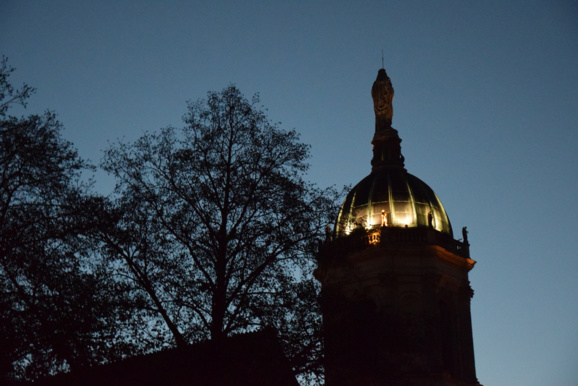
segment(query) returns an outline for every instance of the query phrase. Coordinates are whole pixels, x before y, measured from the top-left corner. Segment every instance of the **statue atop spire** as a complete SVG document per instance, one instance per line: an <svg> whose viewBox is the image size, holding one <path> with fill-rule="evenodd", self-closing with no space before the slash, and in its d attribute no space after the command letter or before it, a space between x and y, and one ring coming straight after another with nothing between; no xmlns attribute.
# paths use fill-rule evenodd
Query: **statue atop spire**
<svg viewBox="0 0 578 386"><path fill-rule="evenodd" d="M400 139L397 131L392 126L393 108L392 103L394 95L394 90L390 79L387 74L385 68L380 68L377 77L373 84L371 92L374 104L375 120L375 133L372 141L373 149L373 153L372 166L374 170L384 167L404 167L404 158L401 152Z"/></svg>
<svg viewBox="0 0 578 386"><path fill-rule="evenodd" d="M376 121L375 126L375 131L376 135L380 132L391 128L393 113L393 107L392 103L394 95L394 90L390 79L387 74L385 69L381 68L373 85L371 92L374 104L374 108Z"/></svg>

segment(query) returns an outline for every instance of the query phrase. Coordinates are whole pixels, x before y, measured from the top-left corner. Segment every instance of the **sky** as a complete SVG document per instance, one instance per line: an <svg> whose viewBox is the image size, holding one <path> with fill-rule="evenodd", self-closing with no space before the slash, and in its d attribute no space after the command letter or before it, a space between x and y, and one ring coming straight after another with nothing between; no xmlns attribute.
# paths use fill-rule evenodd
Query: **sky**
<svg viewBox="0 0 578 386"><path fill-rule="evenodd" d="M26 82L38 89L28 105L27 114L54 110L65 127L64 137L75 145L81 156L98 164L103 150L120 139L129 142L144 134L171 125L181 127L187 100L196 100L235 83L247 98L258 92L271 120L301 133L301 141L312 145L308 179L322 186L356 184L370 172L371 142L375 125L370 89L383 60L395 90L393 125L399 132L407 170L430 185L444 204L458 239L463 225L468 227L472 258L478 261L469 278L475 293L471 306L478 380L485 386L566 386L578 384L578 133L578 4L577 0L442 1L291 1L164 1L0 0L0 52L16 70L11 79L16 85ZM105 194L112 190L114 181L103 173L96 173L96 189Z"/></svg>

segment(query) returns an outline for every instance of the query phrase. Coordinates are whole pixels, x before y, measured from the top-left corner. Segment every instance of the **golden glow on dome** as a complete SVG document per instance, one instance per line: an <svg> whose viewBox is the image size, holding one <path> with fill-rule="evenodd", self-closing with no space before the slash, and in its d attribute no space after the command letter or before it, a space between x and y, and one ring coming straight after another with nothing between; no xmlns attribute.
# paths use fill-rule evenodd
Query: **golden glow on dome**
<svg viewBox="0 0 578 386"><path fill-rule="evenodd" d="M428 185L403 169L385 169L374 171L353 188L343 203L336 226L336 236L349 235L355 228L360 227L370 230L383 226L408 228L423 227L429 227L441 232L453 235L449 219L439 199Z"/></svg>

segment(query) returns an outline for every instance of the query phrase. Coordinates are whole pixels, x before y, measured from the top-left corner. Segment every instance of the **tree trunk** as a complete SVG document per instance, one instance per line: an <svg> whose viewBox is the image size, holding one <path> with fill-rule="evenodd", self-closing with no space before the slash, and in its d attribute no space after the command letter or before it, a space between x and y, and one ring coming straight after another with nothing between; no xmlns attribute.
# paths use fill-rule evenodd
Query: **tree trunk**
<svg viewBox="0 0 578 386"><path fill-rule="evenodd" d="M217 258L216 269L216 275L215 290L213 296L211 331L211 340L220 340L226 336L224 329L225 321L225 312L227 307L226 302L227 289L226 276L226 248L220 247L221 250Z"/></svg>

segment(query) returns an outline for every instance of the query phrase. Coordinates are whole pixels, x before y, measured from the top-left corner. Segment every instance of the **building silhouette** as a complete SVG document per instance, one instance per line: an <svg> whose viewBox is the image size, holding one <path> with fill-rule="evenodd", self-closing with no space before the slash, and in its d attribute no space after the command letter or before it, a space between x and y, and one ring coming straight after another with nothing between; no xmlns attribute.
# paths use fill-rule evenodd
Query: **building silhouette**
<svg viewBox="0 0 578 386"><path fill-rule="evenodd" d="M326 239L320 250L318 266L315 275L322 285L321 297L324 325L326 385L337 385L470 386L479 385L476 377L470 311L470 301L473 295L467 275L476 262L470 258L467 230L463 228L461 241L454 239L451 224L442 204L430 187L405 169L398 132L392 126L394 90L385 69L380 69L371 91L374 103L375 131L373 142L372 172L349 192L342 206L334 231L328 230Z"/></svg>
<svg viewBox="0 0 578 386"><path fill-rule="evenodd" d="M12 382L7 385L18 386L32 385L37 386L121 386L131 385L148 386L255 386L299 386L292 369L291 365L284 354L275 330L269 328L260 331L232 336L220 341L206 341L184 347L159 351L151 354L132 357L121 361L82 369L41 379L35 382Z"/></svg>

